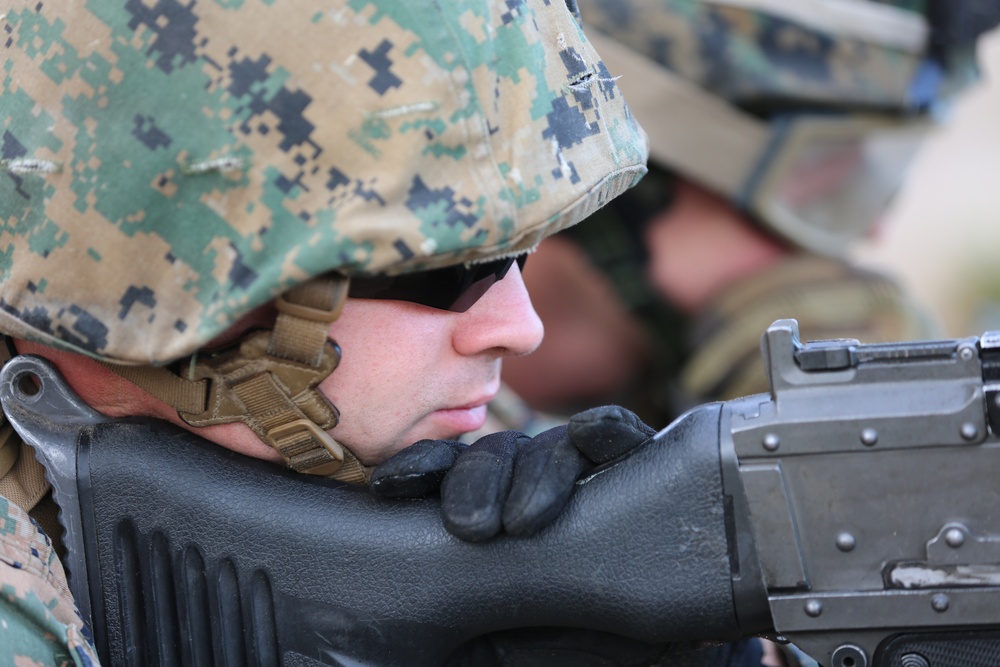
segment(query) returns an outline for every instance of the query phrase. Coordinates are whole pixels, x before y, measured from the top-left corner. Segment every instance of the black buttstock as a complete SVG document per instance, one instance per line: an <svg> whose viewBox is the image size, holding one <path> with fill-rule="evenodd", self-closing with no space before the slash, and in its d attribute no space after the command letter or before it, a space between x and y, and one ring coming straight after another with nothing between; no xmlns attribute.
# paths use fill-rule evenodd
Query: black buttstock
<svg viewBox="0 0 1000 667"><path fill-rule="evenodd" d="M580 485L565 514L538 536L527 539L503 538L484 544L465 544L442 530L437 500L389 501L372 496L366 489L286 472L272 465L233 454L164 422L136 421L100 424L85 431L79 443L79 479L96 642L107 665L438 665L476 636L517 627L566 627L606 631L649 642L734 639L737 635L719 460L719 405L692 411L634 455Z"/></svg>

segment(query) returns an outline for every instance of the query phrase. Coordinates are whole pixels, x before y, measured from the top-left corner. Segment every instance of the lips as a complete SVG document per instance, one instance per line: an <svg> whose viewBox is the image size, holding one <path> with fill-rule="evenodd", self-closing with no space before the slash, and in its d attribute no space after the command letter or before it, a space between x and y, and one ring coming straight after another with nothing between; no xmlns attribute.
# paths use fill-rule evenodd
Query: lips
<svg viewBox="0 0 1000 667"><path fill-rule="evenodd" d="M442 409L446 411L451 410L470 410L485 406L495 398L497 392L492 392L487 396L467 403L463 405Z"/></svg>
<svg viewBox="0 0 1000 667"><path fill-rule="evenodd" d="M496 393L491 391L488 395L459 406L440 409L433 413L432 419L451 435L456 435L477 430L483 427L487 418L487 404L495 397Z"/></svg>

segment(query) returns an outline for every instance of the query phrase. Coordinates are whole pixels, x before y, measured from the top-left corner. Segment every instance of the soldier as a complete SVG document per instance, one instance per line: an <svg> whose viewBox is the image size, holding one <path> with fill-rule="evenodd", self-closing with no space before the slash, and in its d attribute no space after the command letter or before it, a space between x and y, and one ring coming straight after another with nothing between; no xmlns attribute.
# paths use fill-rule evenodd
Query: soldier
<svg viewBox="0 0 1000 667"><path fill-rule="evenodd" d="M520 277L524 256L544 237L584 218L645 174L646 140L565 2L438 2L433 5L385 0L296 4L265 1L77 3L17 1L0 14L5 39L0 122L0 325L8 355L35 354L50 360L85 401L110 417L142 415L164 418L224 447L308 473L364 484L375 465L416 440L451 438L482 425L486 404L497 391L501 359L531 352L543 334ZM7 426L0 447L0 649L4 661L96 665L86 629L76 615L57 556L59 530L48 485L31 452Z"/></svg>
<svg viewBox="0 0 1000 667"><path fill-rule="evenodd" d="M938 330L891 278L849 264L842 258L854 240L871 234L929 123L929 110L949 92L946 85L967 79L968 56L977 34L996 22L982 3L888 2L738 2L646 0L580 2L584 22L651 139L650 174L635 188L584 223L542 244L525 278L546 328L546 339L531 359L508 363L504 379L535 408L569 413L592 404L616 402L631 408L652 425L663 426L693 404L767 391L759 349L759 334L776 318L798 318L805 339L856 338L873 342L936 337Z"/></svg>

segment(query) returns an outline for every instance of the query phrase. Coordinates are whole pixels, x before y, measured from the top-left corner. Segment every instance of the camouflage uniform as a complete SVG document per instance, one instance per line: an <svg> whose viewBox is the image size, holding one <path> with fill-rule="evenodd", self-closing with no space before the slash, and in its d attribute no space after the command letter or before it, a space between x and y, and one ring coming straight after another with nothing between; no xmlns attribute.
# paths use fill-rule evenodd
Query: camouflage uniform
<svg viewBox="0 0 1000 667"><path fill-rule="evenodd" d="M21 508L0 495L0 647L0 665L74 665L85 667L99 664L90 636L69 592L64 571L50 540L35 521Z"/></svg>
<svg viewBox="0 0 1000 667"><path fill-rule="evenodd" d="M0 11L3 63L0 72L0 275L0 332L119 364L167 365L189 356L260 305L343 280L337 276L396 274L514 256L534 248L541 239L584 218L644 175L647 143L611 77L564 2L539 1L410 3L393 0L243 0L88 2L15 0ZM22 509L0 496L1 626L14 631L32 660L96 665L51 546ZM324 431L336 426L337 410L312 389L337 363L314 366L311 395L277 397ZM0 660L11 660L11 640L0 634ZM325 322L320 328L319 357L329 359ZM195 366L194 356L167 372ZM336 318L338 302L320 310ZM238 399L237 412L250 410Z"/></svg>
<svg viewBox="0 0 1000 667"><path fill-rule="evenodd" d="M776 320L790 315L798 320L803 341L855 337L866 342L883 342L932 339L941 335L936 323L889 277L830 259L798 254L789 257L773 268L722 293L691 325L692 351L679 374L679 383L686 396L709 396L721 400L767 391L768 387L760 352L760 333Z"/></svg>

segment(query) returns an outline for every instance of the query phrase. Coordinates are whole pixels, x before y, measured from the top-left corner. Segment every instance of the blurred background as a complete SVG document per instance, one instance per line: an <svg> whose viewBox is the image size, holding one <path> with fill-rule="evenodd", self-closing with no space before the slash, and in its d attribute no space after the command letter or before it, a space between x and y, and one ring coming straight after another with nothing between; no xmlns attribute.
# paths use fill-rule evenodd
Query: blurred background
<svg viewBox="0 0 1000 667"><path fill-rule="evenodd" d="M981 37L976 50L983 78L960 96L948 113L942 127L926 142L910 170L903 190L892 205L877 238L856 248L857 262L893 274L941 319L947 336L979 335L989 329L1000 329L1000 30L995 30Z"/></svg>
<svg viewBox="0 0 1000 667"><path fill-rule="evenodd" d="M621 404L658 428L696 404L768 391L759 345L762 333L777 319L796 318L802 341L847 338L869 343L978 335L1000 323L1000 171L1000 28L1000 2L991 0L578 0L587 33L650 139L649 173L640 183L576 226L544 241L525 266L524 278L547 333L534 355L504 361L504 382L534 410L564 416L598 404Z"/></svg>

